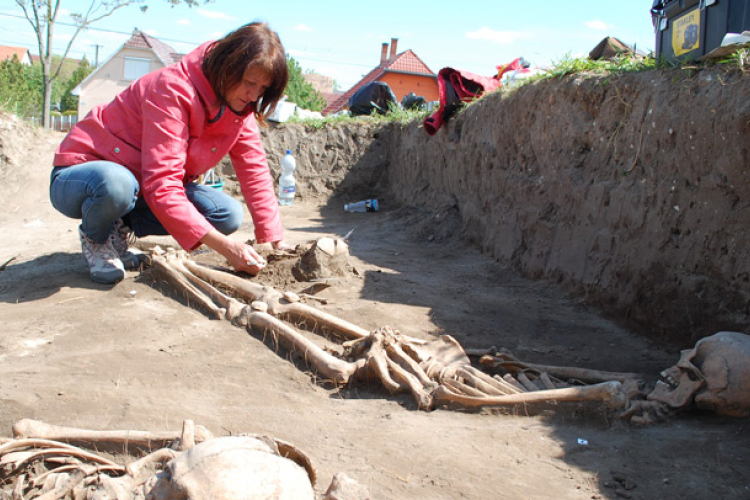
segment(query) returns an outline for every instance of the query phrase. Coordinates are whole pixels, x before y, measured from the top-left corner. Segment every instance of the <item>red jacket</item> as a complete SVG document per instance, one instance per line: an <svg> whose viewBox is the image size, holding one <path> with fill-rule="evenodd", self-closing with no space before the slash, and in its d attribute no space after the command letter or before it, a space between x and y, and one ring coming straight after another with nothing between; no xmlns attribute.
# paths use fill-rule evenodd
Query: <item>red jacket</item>
<svg viewBox="0 0 750 500"><path fill-rule="evenodd" d="M218 164L225 155L229 154L254 224L256 238L259 243L282 240L282 229L274 186L260 138L257 122L252 113L238 114L220 106L216 96L201 68L208 42L187 55L178 63L145 75L122 92L109 104L97 106L69 132L56 151L54 166L69 166L96 160L107 160L123 165L134 174L140 185L140 193L164 227L184 249L194 249L212 226L187 199L184 186Z"/></svg>

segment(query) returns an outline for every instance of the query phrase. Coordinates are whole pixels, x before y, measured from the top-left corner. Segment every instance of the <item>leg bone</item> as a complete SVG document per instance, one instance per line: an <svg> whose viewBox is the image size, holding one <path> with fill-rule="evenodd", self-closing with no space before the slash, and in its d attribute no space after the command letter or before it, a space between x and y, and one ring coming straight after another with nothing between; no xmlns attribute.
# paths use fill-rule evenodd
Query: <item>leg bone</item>
<svg viewBox="0 0 750 500"><path fill-rule="evenodd" d="M305 320L309 320L313 323L326 327L348 339L359 339L367 336L369 332L364 329L323 311L298 302L290 302L284 298L282 293L270 287L253 283L234 275L205 267L191 261L185 261L184 266L197 276L214 284L220 284L248 301L262 300L268 303L270 314L275 316L280 315Z"/></svg>
<svg viewBox="0 0 750 500"><path fill-rule="evenodd" d="M364 363L351 363L335 357L329 354L298 332L292 327L267 313L255 312L250 312L247 319L250 326L272 331L287 344L287 348L293 348L304 353L305 360L310 362L316 368L320 375L337 383L347 383L351 377Z"/></svg>
<svg viewBox="0 0 750 500"><path fill-rule="evenodd" d="M485 355L480 358L480 364L487 369L497 369L514 373L522 372L527 370L539 373L545 372L549 375L563 380L576 379L586 383L598 383L610 381L618 381L622 382L631 379L639 379L640 375L633 373L610 372L574 367L565 367L526 363L521 362L509 355Z"/></svg>
<svg viewBox="0 0 750 500"><path fill-rule="evenodd" d="M448 389L444 386L439 387L434 394L436 402L440 404L457 403L466 408L478 408L492 406L510 406L520 404L527 404L555 402L600 401L606 403L614 408L620 408L625 405L626 399L620 383L616 381L611 381L594 385L551 390L530 392L511 395L475 397L462 395Z"/></svg>
<svg viewBox="0 0 750 500"><path fill-rule="evenodd" d="M146 447L163 446L167 443L174 441L180 437L180 432L156 432L120 430L110 431L95 431L52 425L35 420L23 419L13 424L13 433L16 439L28 438L57 441L74 442L82 442L94 444L110 443L115 444L129 444ZM213 438L212 433L202 426L196 425L194 431L195 442L202 442Z"/></svg>
<svg viewBox="0 0 750 500"><path fill-rule="evenodd" d="M175 291L181 292L186 300L191 301L197 304L211 315L215 319L222 319L227 311L218 307L195 286L190 281L186 276L169 264L166 258L162 257L154 257L151 264L153 273L160 278L170 284Z"/></svg>

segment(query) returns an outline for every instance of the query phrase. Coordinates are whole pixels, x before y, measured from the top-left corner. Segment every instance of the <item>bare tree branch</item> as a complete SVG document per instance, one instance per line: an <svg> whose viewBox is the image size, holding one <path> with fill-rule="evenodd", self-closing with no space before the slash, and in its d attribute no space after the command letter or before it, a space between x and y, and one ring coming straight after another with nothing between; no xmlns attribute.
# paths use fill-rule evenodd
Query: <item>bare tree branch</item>
<svg viewBox="0 0 750 500"><path fill-rule="evenodd" d="M111 15L116 11L133 4L143 3L147 0L92 0L84 14L78 13L70 14L76 28L66 46L60 62L53 71L52 69L53 41L54 26L61 9L62 0L15 0L16 4L20 7L35 33L41 62L44 94L43 115L43 125L49 128L52 84L60 75L62 66L79 34L89 26ZM174 6L184 4L190 7L199 5L198 0L165 0ZM204 3L208 3L212 0L205 0Z"/></svg>

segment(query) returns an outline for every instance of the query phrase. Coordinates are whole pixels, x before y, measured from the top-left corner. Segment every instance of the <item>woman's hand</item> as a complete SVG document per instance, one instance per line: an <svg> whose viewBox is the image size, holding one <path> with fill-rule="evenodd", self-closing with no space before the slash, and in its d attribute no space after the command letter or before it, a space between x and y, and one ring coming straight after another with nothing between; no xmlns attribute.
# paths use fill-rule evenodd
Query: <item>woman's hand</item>
<svg viewBox="0 0 750 500"><path fill-rule="evenodd" d="M252 246L234 240L226 236L213 228L200 241L205 244L225 257L236 270L246 272L254 276L258 274L262 268L266 265L265 259L257 253Z"/></svg>

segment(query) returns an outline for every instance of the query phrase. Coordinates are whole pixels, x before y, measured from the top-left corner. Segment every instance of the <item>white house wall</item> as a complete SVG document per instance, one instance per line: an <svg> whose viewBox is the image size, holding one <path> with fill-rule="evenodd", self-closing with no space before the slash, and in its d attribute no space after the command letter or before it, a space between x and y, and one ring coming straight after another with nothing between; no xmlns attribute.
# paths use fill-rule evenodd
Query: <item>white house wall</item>
<svg viewBox="0 0 750 500"><path fill-rule="evenodd" d="M82 118L97 105L110 102L120 92L129 86L133 81L123 79L125 58L151 59L151 72L164 66L162 62L157 59L153 51L146 49L137 49L123 48L96 70L87 81L82 82L79 96L78 117Z"/></svg>

